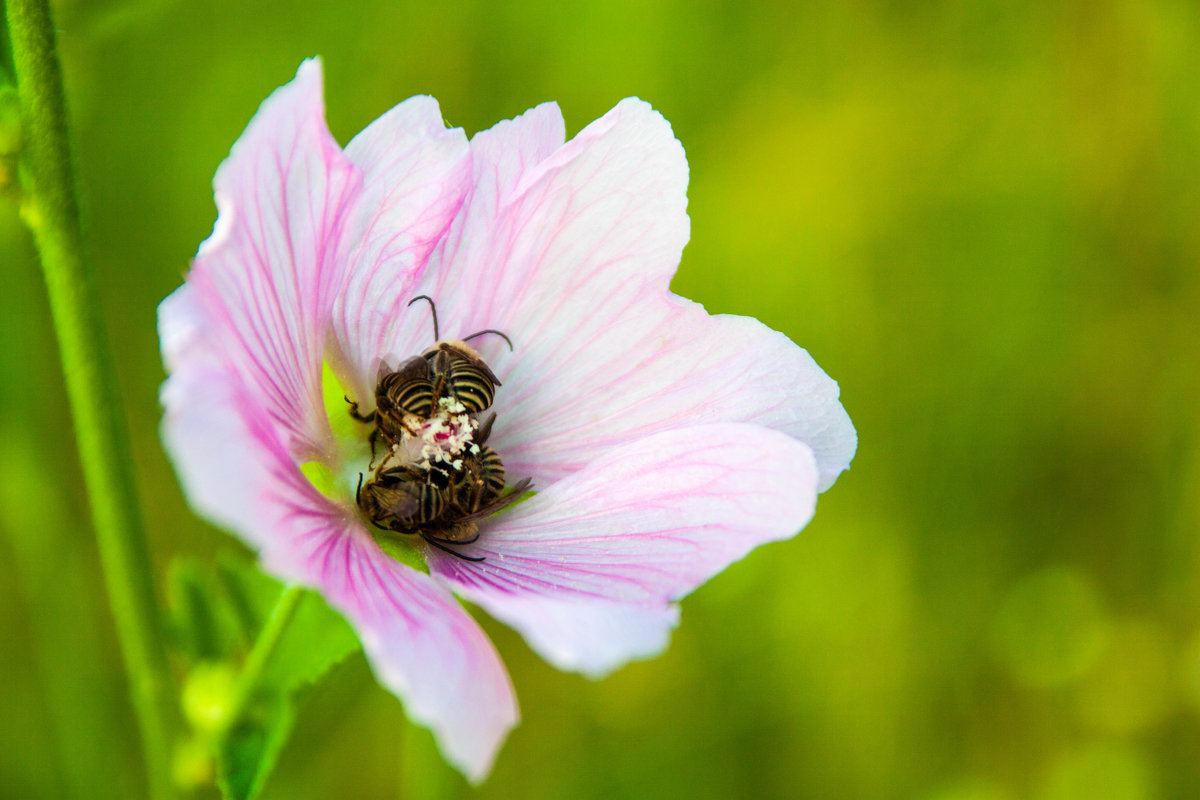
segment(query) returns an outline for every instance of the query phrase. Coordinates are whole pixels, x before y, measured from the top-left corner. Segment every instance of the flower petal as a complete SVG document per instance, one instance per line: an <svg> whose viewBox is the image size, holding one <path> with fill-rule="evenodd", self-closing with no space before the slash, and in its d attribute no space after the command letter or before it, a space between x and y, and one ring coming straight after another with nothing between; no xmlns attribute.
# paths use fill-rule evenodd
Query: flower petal
<svg viewBox="0 0 1200 800"><path fill-rule="evenodd" d="M163 302L162 336L172 374L164 387L164 439L192 505L203 515L228 528L258 550L265 570L282 579L316 589L355 626L377 678L404 701L409 717L433 730L445 755L472 780L481 780L488 772L500 744L517 719L516 700L506 672L490 641L450 594L428 576L405 567L384 554L367 533L350 504L340 505L320 494L299 471L253 391L246 389L203 334L208 323L187 285Z"/></svg>
<svg viewBox="0 0 1200 800"><path fill-rule="evenodd" d="M671 604L760 544L790 537L807 524L815 509L818 474L810 448L782 433L753 425L721 424L669 430L612 450L485 524L479 542L461 547L462 554L486 558L481 562L470 562L430 550L430 571L493 615L518 629L535 649L557 667L599 676L630 660L660 653L678 616Z"/></svg>
<svg viewBox="0 0 1200 800"><path fill-rule="evenodd" d="M262 516L259 488L273 483L262 454L277 446L279 435L264 410L246 417L241 413L259 408L262 398L243 385L234 365L221 361L212 333L213 326L191 285L185 284L165 299L159 306L159 333L169 377L162 387L161 400L165 410L162 426L164 445L180 477L181 484L190 505L202 516L238 534L246 543L258 548L271 533Z"/></svg>
<svg viewBox="0 0 1200 800"><path fill-rule="evenodd" d="M590 455L662 430L715 422L746 422L777 429L809 445L818 463L820 492L830 487L852 459L858 441L851 421L838 400L839 388L801 347L752 318L727 315L709 316L700 305L677 298L670 304L645 300L620 317L589 333L558 332L548 344L532 343L529 364L515 362L495 405L498 420L492 442L514 477L532 476L540 486L583 467ZM547 374L538 379L543 364Z"/></svg>
<svg viewBox="0 0 1200 800"><path fill-rule="evenodd" d="M411 720L432 729L444 755L473 782L480 782L490 770L499 747L518 719L517 700L505 669L490 640L447 590L428 576L402 565L382 552L360 523L337 508L297 507L285 522L290 529L290 540L283 546L275 539L262 553L264 568L290 580L319 590L331 606L343 613L357 631L377 680L402 699Z"/></svg>
<svg viewBox="0 0 1200 800"><path fill-rule="evenodd" d="M464 336L490 326L477 324L487 316L475 313L472 304L481 291L478 282L481 276L505 267L495 253L496 223L500 208L527 174L564 145L564 125L560 110L555 103L544 103L511 120L501 122L471 139L472 171L470 196L440 248L434 251L417 284L411 288L405 302L413 296L424 294L437 300L442 335L454 338ZM390 347L382 351L384 360L393 364L424 350L432 343L430 320L427 312L407 314L400 318Z"/></svg>
<svg viewBox="0 0 1200 800"><path fill-rule="evenodd" d="M216 325L208 334L219 337L227 359L235 365L244 382L260 395L274 425L286 433L288 450L304 459L323 452L328 444L328 425L321 398L321 364L332 292L340 282L337 245L358 181L357 172L330 135L325 124L320 63L315 60L303 62L294 80L274 92L262 105L215 175L214 186L219 213L212 235L200 246L187 281Z"/></svg>
<svg viewBox="0 0 1200 800"><path fill-rule="evenodd" d="M396 323L403 317L416 279L436 244L444 237L470 189L470 153L466 137L461 129L446 129L435 99L418 95L399 104L358 134L346 148L346 156L363 171L363 192L359 213L342 245L345 254L339 259L348 264L345 283L334 305L333 322L337 352L333 355L357 400L369 403L375 386L377 361L389 358Z"/></svg>
<svg viewBox="0 0 1200 800"><path fill-rule="evenodd" d="M748 422L782 430L808 444L816 455L824 491L848 465L856 448L856 433L838 399L838 387L801 347L752 318L708 315L701 306L672 294L668 288L690 229L686 209L687 163L668 123L645 103L629 98L562 147L550 150L560 131L557 109L542 107L472 139L475 175L481 183L417 290L439 299L443 336L462 336L487 328L501 329L516 341L512 355L497 337L472 342L504 382L494 402L498 420L492 442L515 477L531 477L542 487L581 468L594 454L655 432L698 423ZM418 352L429 342L427 318L405 319L402 356Z"/></svg>

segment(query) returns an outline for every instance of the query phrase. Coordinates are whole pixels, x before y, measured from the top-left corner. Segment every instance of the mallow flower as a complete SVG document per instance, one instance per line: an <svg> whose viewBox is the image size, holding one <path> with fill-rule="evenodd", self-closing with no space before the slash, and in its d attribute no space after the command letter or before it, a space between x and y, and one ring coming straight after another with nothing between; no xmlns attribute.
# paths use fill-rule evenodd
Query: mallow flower
<svg viewBox="0 0 1200 800"><path fill-rule="evenodd" d="M838 399L838 388L802 348L752 318L711 314L667 288L689 236L686 158L667 121L643 101L628 98L567 142L559 109L549 102L472 137L444 125L437 102L423 95L403 101L341 148L325 127L320 63L312 59L264 102L213 179L218 217L181 287L161 303L158 326L169 377L163 388L165 442L192 507L254 548L268 573L319 592L355 627L376 677L402 700L411 719L432 729L444 755L473 781L482 780L518 714L513 688L494 647L454 596L464 598L515 629L552 665L595 677L663 650L679 618L678 600L759 544L791 537L810 521L818 492L830 487L856 451L856 434ZM436 304L441 337L460 339L480 330L500 331L470 341L499 382L488 414L495 414L487 444L503 462L508 486L528 477L532 493L478 524L477 539L445 546L378 528L356 499L362 479L402 448L350 417L351 402L368 417L379 377L434 344L430 304ZM480 416L437 409L438 423L482 440Z"/></svg>

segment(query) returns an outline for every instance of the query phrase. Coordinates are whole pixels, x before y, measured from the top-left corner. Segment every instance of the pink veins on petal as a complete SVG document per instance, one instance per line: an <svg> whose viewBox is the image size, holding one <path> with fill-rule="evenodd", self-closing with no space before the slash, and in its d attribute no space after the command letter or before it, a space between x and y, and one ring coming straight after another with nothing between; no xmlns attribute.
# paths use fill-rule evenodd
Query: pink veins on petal
<svg viewBox="0 0 1200 800"><path fill-rule="evenodd" d="M169 377L163 389L164 439L192 506L257 549L265 571L321 592L356 628L377 678L403 700L410 717L432 729L445 756L473 781L483 780L518 713L511 684L495 649L453 595L467 598L517 630L553 665L596 676L665 648L683 596L760 544L792 536L811 519L818 492L830 487L853 457L857 440L834 383L802 348L750 317L712 316L667 288L689 236L686 158L668 123L643 101L629 98L567 142L559 109L548 103L472 137L445 127L436 101L418 96L395 106L341 149L325 126L320 63L312 59L265 101L213 179L219 216L184 282L159 308L159 329ZM501 382L488 413L497 415L486 444L503 460L508 486L530 477L537 494L477 523L478 538L435 547L420 537L408 537L429 566L428 575L391 558L355 498L357 475L370 474L366 424L345 423L348 406L325 407L323 364L364 412L373 409L379 364L400 364L432 345L429 315L407 305L420 294L435 299L443 337L497 329L513 338L513 352L496 336L471 342ZM467 454L476 429L446 420L432 440ZM334 479L318 491L300 467L319 463Z"/></svg>

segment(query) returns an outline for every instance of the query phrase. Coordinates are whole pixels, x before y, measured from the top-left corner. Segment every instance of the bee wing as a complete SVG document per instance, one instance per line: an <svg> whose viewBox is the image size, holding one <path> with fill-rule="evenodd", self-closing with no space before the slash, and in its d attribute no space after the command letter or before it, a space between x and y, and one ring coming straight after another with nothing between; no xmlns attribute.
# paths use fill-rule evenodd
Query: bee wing
<svg viewBox="0 0 1200 800"><path fill-rule="evenodd" d="M418 356L412 356L401 363L394 372L398 377L393 380L399 383L415 380L428 379L429 367L425 359Z"/></svg>
<svg viewBox="0 0 1200 800"><path fill-rule="evenodd" d="M407 481L399 481L375 488L378 505L390 515L400 519L406 519L415 516L421 508L419 484Z"/></svg>
<svg viewBox="0 0 1200 800"><path fill-rule="evenodd" d="M387 375L393 372L393 371L389 364L383 359L379 359L377 363L376 376L376 384Z"/></svg>
<svg viewBox="0 0 1200 800"><path fill-rule="evenodd" d="M488 439L497 415L493 412L483 418L479 423L473 438L474 443L482 446Z"/></svg>
<svg viewBox="0 0 1200 800"><path fill-rule="evenodd" d="M456 518L455 523L461 523L473 522L489 516L521 499L532 483L532 478L525 478L515 484L509 493L496 497L473 512Z"/></svg>

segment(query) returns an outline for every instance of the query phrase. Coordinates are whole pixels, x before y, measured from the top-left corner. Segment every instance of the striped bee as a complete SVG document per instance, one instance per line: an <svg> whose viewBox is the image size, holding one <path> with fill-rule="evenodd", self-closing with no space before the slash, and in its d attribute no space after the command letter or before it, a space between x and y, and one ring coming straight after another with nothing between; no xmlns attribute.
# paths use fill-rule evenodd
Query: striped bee
<svg viewBox="0 0 1200 800"><path fill-rule="evenodd" d="M375 393L376 411L366 415L359 414L356 403L351 403L350 414L361 422L376 422L380 434L391 444L399 443L406 434L414 436L418 425L434 416L442 399L461 403L461 413L476 415L491 407L499 380L479 354L467 344L468 340L487 334L499 335L512 349L512 343L505 334L491 329L479 331L462 340L440 339L435 302L427 296L421 295L410 301L409 305L423 299L429 302L433 316L435 343L419 356L409 357L394 370L381 366Z"/></svg>
<svg viewBox="0 0 1200 800"><path fill-rule="evenodd" d="M432 310L435 343L420 355L407 358L397 369L381 368L375 393L376 410L363 416L352 401L349 414L363 423L375 423L371 432L372 466L377 438L383 437L388 447L378 467L368 466L371 475L365 482L361 473L355 499L362 513L378 527L392 533L417 535L432 545L465 560L480 561L450 548L475 542L480 534L477 522L519 500L532 481L524 479L505 494L506 471L498 454L486 444L497 415L488 412L500 380L466 341L487 334L499 335L513 348L508 336L496 330L482 330L462 340L441 340L434 301L423 294L410 301L427 300Z"/></svg>
<svg viewBox="0 0 1200 800"><path fill-rule="evenodd" d="M530 478L522 479L505 495L505 470L499 456L487 445L478 445L478 452L465 456L458 470L420 469L396 456L396 450L384 460L364 485L361 474L356 496L359 507L376 526L395 533L420 536L424 541L458 558L469 561L483 561L482 557L468 556L450 548L475 542L479 537L478 521L516 502L532 484Z"/></svg>

